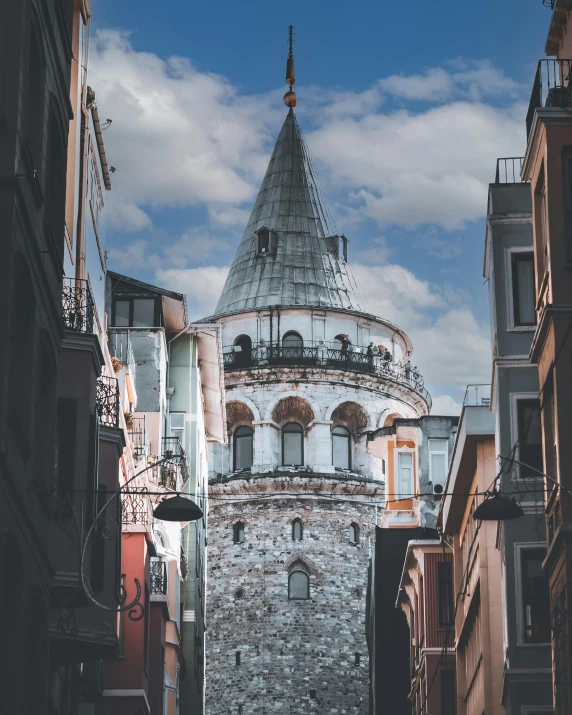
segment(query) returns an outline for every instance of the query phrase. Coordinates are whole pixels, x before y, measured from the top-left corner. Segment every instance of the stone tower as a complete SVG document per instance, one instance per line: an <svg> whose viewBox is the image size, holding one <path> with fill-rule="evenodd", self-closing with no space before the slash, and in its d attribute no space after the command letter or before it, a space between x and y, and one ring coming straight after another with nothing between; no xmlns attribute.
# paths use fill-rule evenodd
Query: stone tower
<svg viewBox="0 0 572 715"><path fill-rule="evenodd" d="M285 100L289 108L254 207L233 262L214 316L203 321L222 323L229 446L213 445L209 491L207 580L206 715L281 713L368 713L368 661L365 631L365 604L370 538L380 517L384 498L385 462L368 451L368 432L392 421L395 416L416 417L429 413L430 399L408 361L412 348L409 338L393 324L361 310L348 264L348 240L333 230L293 109L295 101L291 80Z"/></svg>

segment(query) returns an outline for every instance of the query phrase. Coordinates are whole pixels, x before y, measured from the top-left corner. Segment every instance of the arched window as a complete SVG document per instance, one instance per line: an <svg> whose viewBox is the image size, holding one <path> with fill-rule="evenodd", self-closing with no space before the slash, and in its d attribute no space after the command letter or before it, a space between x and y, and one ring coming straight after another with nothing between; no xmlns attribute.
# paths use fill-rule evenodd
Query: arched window
<svg viewBox="0 0 572 715"><path fill-rule="evenodd" d="M334 467L344 469L351 469L351 464L350 452L351 446L351 438L349 430L345 427L341 426L335 426L332 431L332 458Z"/></svg>
<svg viewBox="0 0 572 715"><path fill-rule="evenodd" d="M301 541L303 538L303 527L302 523L300 519L295 519L292 524L292 539L295 541Z"/></svg>
<svg viewBox="0 0 572 715"><path fill-rule="evenodd" d="M234 469L238 469L251 468L253 461L253 429L247 426L241 426L235 430L233 443L234 447Z"/></svg>
<svg viewBox="0 0 572 715"><path fill-rule="evenodd" d="M284 425L282 432L283 450L283 465L296 466L303 466L303 430L302 426L295 422L291 422Z"/></svg>
<svg viewBox="0 0 572 715"><path fill-rule="evenodd" d="M358 544L359 540L359 528L357 524L353 523L349 526L348 534L349 542L354 545Z"/></svg>
<svg viewBox="0 0 572 715"><path fill-rule="evenodd" d="M234 543L243 543L245 540L245 525L241 522L237 522L234 526L233 531Z"/></svg>
<svg viewBox="0 0 572 715"><path fill-rule="evenodd" d="M299 358L303 356L303 339L296 331L290 331L285 333L282 339L282 349L283 357L288 358Z"/></svg>
<svg viewBox="0 0 572 715"><path fill-rule="evenodd" d="M290 600L306 600L310 598L309 589L309 578L307 574L301 571L295 571L290 573L288 583L288 596Z"/></svg>
<svg viewBox="0 0 572 715"><path fill-rule="evenodd" d="M239 365L246 366L250 365L252 356L252 339L247 335L244 334L237 337L234 341L234 364Z"/></svg>

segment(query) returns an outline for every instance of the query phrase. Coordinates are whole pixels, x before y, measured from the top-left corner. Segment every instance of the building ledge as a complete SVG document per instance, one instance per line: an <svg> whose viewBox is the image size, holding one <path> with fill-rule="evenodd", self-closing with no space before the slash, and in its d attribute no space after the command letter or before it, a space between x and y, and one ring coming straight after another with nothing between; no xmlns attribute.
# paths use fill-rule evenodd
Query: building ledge
<svg viewBox="0 0 572 715"><path fill-rule="evenodd" d="M85 333L66 331L62 343L62 350L85 352L91 353L96 375L100 375L103 366L105 362L99 338L96 334L90 333Z"/></svg>
<svg viewBox="0 0 572 715"><path fill-rule="evenodd" d="M572 316L572 305L562 305L546 304L540 316L535 334L532 343L529 356L530 362L537 364L540 358L551 324L555 318L568 319Z"/></svg>

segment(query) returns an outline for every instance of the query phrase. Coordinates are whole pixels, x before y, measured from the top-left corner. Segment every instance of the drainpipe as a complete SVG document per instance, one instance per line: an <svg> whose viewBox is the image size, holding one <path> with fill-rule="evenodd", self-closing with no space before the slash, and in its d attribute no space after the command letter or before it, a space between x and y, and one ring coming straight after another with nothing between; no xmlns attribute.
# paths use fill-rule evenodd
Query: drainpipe
<svg viewBox="0 0 572 715"><path fill-rule="evenodd" d="M75 275L76 279L86 279L86 274L85 219L85 205L87 174L87 159L89 132L89 110L95 99L95 95L92 89L84 84L82 91L81 114L80 148L79 183L78 188L78 210L76 230L76 268Z"/></svg>

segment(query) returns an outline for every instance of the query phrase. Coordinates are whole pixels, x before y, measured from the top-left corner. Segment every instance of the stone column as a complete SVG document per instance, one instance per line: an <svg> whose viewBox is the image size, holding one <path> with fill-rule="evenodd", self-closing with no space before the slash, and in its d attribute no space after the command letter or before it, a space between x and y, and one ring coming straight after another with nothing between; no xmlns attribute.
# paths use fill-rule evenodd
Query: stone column
<svg viewBox="0 0 572 715"><path fill-rule="evenodd" d="M308 446L310 459L307 462L315 472L333 472L331 431L332 421L326 420L314 420L308 433Z"/></svg>
<svg viewBox="0 0 572 715"><path fill-rule="evenodd" d="M253 421L254 435L254 449L252 471L271 471L273 468L281 463L281 455L280 432L278 426L272 421Z"/></svg>

